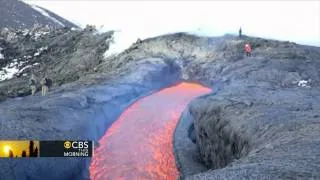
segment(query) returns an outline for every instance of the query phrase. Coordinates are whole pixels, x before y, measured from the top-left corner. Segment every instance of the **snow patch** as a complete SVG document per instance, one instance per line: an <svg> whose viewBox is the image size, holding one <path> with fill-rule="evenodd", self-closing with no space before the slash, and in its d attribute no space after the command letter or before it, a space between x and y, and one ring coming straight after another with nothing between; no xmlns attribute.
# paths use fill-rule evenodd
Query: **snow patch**
<svg viewBox="0 0 320 180"><path fill-rule="evenodd" d="M35 52L34 57L39 56L43 51L48 49L47 45L46 47L42 47L38 49L36 53Z"/></svg>
<svg viewBox="0 0 320 180"><path fill-rule="evenodd" d="M46 32L42 31L40 32L36 32L34 35L35 40L37 40L43 35L49 34L49 32Z"/></svg>
<svg viewBox="0 0 320 180"><path fill-rule="evenodd" d="M43 15L47 17L53 21L64 27L66 26L58 20L52 17L43 9L35 5L31 5L32 8L39 12Z"/></svg>
<svg viewBox="0 0 320 180"><path fill-rule="evenodd" d="M309 88L312 86L309 85L309 81L305 80L301 80L298 82L298 86L301 87Z"/></svg>
<svg viewBox="0 0 320 180"><path fill-rule="evenodd" d="M36 52L34 55L34 57L41 55L40 54L40 52Z"/></svg>
<svg viewBox="0 0 320 180"><path fill-rule="evenodd" d="M23 58L26 59L31 59L32 57L33 56L27 55L28 56L24 55Z"/></svg>
<svg viewBox="0 0 320 180"><path fill-rule="evenodd" d="M22 31L23 35L24 36L25 36L29 34L29 30L27 29L25 29Z"/></svg>
<svg viewBox="0 0 320 180"><path fill-rule="evenodd" d="M73 27L72 26L71 31L81 31L81 28L77 28Z"/></svg>
<svg viewBox="0 0 320 180"><path fill-rule="evenodd" d="M22 68L22 69L17 72L17 74L18 74L25 70L26 69L30 68L34 65L28 65Z"/></svg>
<svg viewBox="0 0 320 180"><path fill-rule="evenodd" d="M1 69L0 70L0 82L6 80L12 79L15 75L19 75L20 74L25 70L34 66L41 65L38 63L33 63L35 64L24 66L26 67L21 68L26 62L20 61L18 64L17 59L14 59L13 62L12 62L5 67ZM24 74L23 76L25 76Z"/></svg>
<svg viewBox="0 0 320 180"><path fill-rule="evenodd" d="M4 59L4 54L1 53L1 52L3 49L4 48L0 47L0 59Z"/></svg>
<svg viewBox="0 0 320 180"><path fill-rule="evenodd" d="M11 68L9 67L5 67L1 70L0 71L0 82L5 80L13 78L15 74L19 72L19 69L15 66Z"/></svg>

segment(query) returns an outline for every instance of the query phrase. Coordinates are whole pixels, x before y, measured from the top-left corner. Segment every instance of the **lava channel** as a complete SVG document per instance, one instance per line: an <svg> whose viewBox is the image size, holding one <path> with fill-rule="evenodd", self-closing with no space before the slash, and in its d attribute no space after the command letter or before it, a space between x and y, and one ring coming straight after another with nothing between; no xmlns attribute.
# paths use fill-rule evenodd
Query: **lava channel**
<svg viewBox="0 0 320 180"><path fill-rule="evenodd" d="M137 179L154 179L161 180L178 179L179 175L175 162L173 151L173 133L182 112L191 100L201 95L211 92L211 90L198 84L188 83L182 82L175 86L167 88L137 101L122 113L122 114L107 131L99 142L100 146L95 150L90 167L90 178L96 180L121 179L126 179L130 180Z"/></svg>

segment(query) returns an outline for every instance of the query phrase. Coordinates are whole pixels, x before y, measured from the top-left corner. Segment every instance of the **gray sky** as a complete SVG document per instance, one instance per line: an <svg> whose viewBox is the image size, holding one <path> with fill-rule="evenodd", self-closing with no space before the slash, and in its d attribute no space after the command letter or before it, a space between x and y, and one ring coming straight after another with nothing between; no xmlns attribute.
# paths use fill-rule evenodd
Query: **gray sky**
<svg viewBox="0 0 320 180"><path fill-rule="evenodd" d="M288 40L303 44L316 45L320 47L320 0L307 0L259 1L247 0L249 1L234 1L230 0L226 1L209 0L201 1L184 0L173 1L165 0L161 1L153 0L146 1L124 0L117 1L105 0L88 1L84 0L79 1L75 0L30 0L25 2L38 5L54 12L74 22L82 25L93 24L97 26L104 25L103 30L121 30L122 41L135 41L138 37L142 39L167 33L180 31L196 33L200 35L222 35L226 33L237 33L241 25L244 34L282 40Z"/></svg>

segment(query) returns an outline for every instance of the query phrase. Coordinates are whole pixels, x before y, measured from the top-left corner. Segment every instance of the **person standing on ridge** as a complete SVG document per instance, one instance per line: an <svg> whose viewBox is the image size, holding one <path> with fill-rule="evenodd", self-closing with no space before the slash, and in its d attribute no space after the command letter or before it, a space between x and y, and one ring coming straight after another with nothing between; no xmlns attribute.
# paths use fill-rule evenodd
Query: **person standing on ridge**
<svg viewBox="0 0 320 180"><path fill-rule="evenodd" d="M246 43L244 49L247 57L250 56L251 56L252 49L250 44L248 43Z"/></svg>
<svg viewBox="0 0 320 180"><path fill-rule="evenodd" d="M242 36L242 30L240 26L239 33L239 38L243 37Z"/></svg>
<svg viewBox="0 0 320 180"><path fill-rule="evenodd" d="M29 81L29 85L31 89L31 94L34 95L35 95L37 88L36 86L37 82L36 78L34 74L32 74L30 80Z"/></svg>
<svg viewBox="0 0 320 180"><path fill-rule="evenodd" d="M42 96L44 96L48 93L49 89L49 88L52 84L52 80L50 79L46 76L41 80L40 84L41 82L42 90Z"/></svg>

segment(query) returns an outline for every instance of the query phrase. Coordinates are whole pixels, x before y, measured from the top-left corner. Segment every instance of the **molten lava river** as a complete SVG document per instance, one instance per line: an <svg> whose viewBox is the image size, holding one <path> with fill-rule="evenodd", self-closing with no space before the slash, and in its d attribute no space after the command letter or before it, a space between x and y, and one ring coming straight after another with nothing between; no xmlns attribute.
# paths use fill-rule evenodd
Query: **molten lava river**
<svg viewBox="0 0 320 180"><path fill-rule="evenodd" d="M116 179L155 179L159 180L166 179L176 179L180 176L175 163L173 151L173 134L181 114L191 100L201 95L211 92L211 90L198 84L188 83L183 82L175 86L167 88L139 100L128 108L123 113L106 132L99 142L100 146L95 150L90 167L90 178L99 180Z"/></svg>

